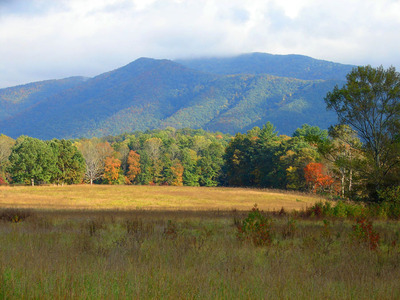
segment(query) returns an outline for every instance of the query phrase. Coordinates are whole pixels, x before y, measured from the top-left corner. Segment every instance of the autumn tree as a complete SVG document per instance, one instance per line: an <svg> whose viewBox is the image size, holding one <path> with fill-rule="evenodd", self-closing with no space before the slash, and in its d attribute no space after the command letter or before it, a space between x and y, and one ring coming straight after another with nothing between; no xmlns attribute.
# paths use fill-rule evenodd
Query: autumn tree
<svg viewBox="0 0 400 300"><path fill-rule="evenodd" d="M276 150L277 151L276 155L279 156L278 160L278 172L275 174L278 181L286 185L275 187L282 188L286 188L296 190L304 190L308 187L304 177L304 169L308 163L316 162L319 158L319 154L316 147L313 142L308 142L303 135L297 135L292 137L281 137L282 141L280 145Z"/></svg>
<svg viewBox="0 0 400 300"><path fill-rule="evenodd" d="M338 125L330 128L329 133L330 138L319 144L318 149L326 162L329 162L331 170L336 173L340 184L340 193L342 197L346 195L352 195L354 188L354 178L359 178L360 174L360 168L365 160L365 158L362 154L362 145L354 130L348 125ZM357 180L358 184L361 180Z"/></svg>
<svg viewBox="0 0 400 300"><path fill-rule="evenodd" d="M128 141L126 139L125 141L113 143L112 146L115 151L115 157L119 159L121 162L121 168L124 174L125 172L126 174L128 167L128 158L130 151L130 149L128 145Z"/></svg>
<svg viewBox="0 0 400 300"><path fill-rule="evenodd" d="M307 183L312 187L312 191L315 193L318 191L323 191L326 189L331 187L334 182L333 178L330 175L326 174L326 171L322 163L309 163L304 169L304 175Z"/></svg>
<svg viewBox="0 0 400 300"><path fill-rule="evenodd" d="M140 156L138 153L132 150L129 153L127 160L127 166L128 170L127 171L126 176L129 181L129 182L133 183L139 174L141 173Z"/></svg>
<svg viewBox="0 0 400 300"><path fill-rule="evenodd" d="M121 176L121 161L118 159L114 157L106 157L104 163L104 172L103 177L106 182L106 183L113 184L117 184L122 183Z"/></svg>
<svg viewBox="0 0 400 300"><path fill-rule="evenodd" d="M184 169L181 163L178 159L175 159L172 163L171 168L172 178L171 185L176 186L182 186L183 184L183 175Z"/></svg>
<svg viewBox="0 0 400 300"><path fill-rule="evenodd" d="M83 140L76 144L79 150L80 150L85 160L86 166L85 176L88 181L92 184L96 180L100 178L104 174L104 170L105 158L112 155L113 150L108 142L103 143L96 139L89 140Z"/></svg>

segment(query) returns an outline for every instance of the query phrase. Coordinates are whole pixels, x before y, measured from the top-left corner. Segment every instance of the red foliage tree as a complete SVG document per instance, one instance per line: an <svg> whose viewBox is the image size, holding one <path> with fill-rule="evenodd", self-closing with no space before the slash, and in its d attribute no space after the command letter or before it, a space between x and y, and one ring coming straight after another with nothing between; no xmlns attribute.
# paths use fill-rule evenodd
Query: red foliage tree
<svg viewBox="0 0 400 300"><path fill-rule="evenodd" d="M330 188L334 182L333 178L330 175L326 174L325 169L323 164L319 163L309 163L304 169L304 175L307 183L311 186L314 193L325 190L326 188Z"/></svg>

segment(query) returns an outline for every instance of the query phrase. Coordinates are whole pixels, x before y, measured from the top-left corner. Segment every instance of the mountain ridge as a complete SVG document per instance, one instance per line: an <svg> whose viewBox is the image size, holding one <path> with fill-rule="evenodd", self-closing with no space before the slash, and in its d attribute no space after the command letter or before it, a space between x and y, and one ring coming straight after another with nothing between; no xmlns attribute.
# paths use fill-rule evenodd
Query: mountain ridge
<svg viewBox="0 0 400 300"><path fill-rule="evenodd" d="M337 84L344 83L344 78L331 80L323 79L305 79L279 76L260 72L255 68L252 74L241 72L245 69L238 69L238 64L233 64L230 70L240 70L238 74L219 74L218 68L204 71L190 67L185 63L163 59L160 60L142 57L120 68L89 78L74 77L68 86L68 80L49 81L50 86L39 91L35 97L26 96L29 104L12 109L12 99L1 98L6 89L0 89L0 101L8 101L8 106L0 107L0 126L2 133L14 137L24 134L44 139L59 138L71 138L112 135L141 130L160 128L171 126L178 128L187 127L230 133L242 132L270 121L275 125L280 133L289 134L304 123L325 128L335 120L332 113L326 112L323 97ZM310 58L304 58L303 62L292 66L291 75L307 66L306 61L311 60L309 76L316 76L322 67L314 68L322 62ZM245 61L254 60L248 63L240 63L247 69L265 58L271 59L271 55L263 55L259 53L245 56ZM343 68L337 74L345 73L349 66L328 62L328 70ZM24 95L24 86L8 88L13 94L15 99ZM224 59L219 63L227 73L229 65ZM265 68L269 68L269 64L260 64ZM282 64L286 69L291 63ZM51 90L50 85L58 83ZM235 59L241 60L243 56Z"/></svg>

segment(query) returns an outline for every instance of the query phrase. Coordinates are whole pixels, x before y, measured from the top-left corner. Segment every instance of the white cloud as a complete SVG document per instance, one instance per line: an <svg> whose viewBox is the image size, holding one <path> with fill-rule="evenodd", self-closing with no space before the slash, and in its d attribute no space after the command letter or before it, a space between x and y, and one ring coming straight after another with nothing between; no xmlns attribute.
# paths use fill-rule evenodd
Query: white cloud
<svg viewBox="0 0 400 300"><path fill-rule="evenodd" d="M38 80L79 75L92 76L122 66L141 56L160 58L175 58L197 56L228 55L255 51L284 54L291 53L308 55L317 58L352 64L394 65L399 69L400 65L398 32L400 32L400 5L397 1L383 0L338 0L334 1L312 0L255 0L251 1L233 0L76 0L54 1L50 0L18 1L9 0L0 2L0 79L0 87L8 86Z"/></svg>

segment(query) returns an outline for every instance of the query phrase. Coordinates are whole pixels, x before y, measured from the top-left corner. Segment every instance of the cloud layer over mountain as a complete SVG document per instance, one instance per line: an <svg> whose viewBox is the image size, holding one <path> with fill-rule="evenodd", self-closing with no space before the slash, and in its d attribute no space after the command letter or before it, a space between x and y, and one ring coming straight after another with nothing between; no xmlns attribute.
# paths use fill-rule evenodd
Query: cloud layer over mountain
<svg viewBox="0 0 400 300"><path fill-rule="evenodd" d="M43 0L25 1L21 0L2 0L0 6L0 88L50 78L63 78L73 75L92 76L117 67L142 56L172 59L205 56L223 56L255 51L282 54L298 53L322 59L352 64L393 65L400 66L398 33L400 29L400 2L391 0L318 1L314 0L255 0L251 1L231 0L68 0L61 1Z"/></svg>

